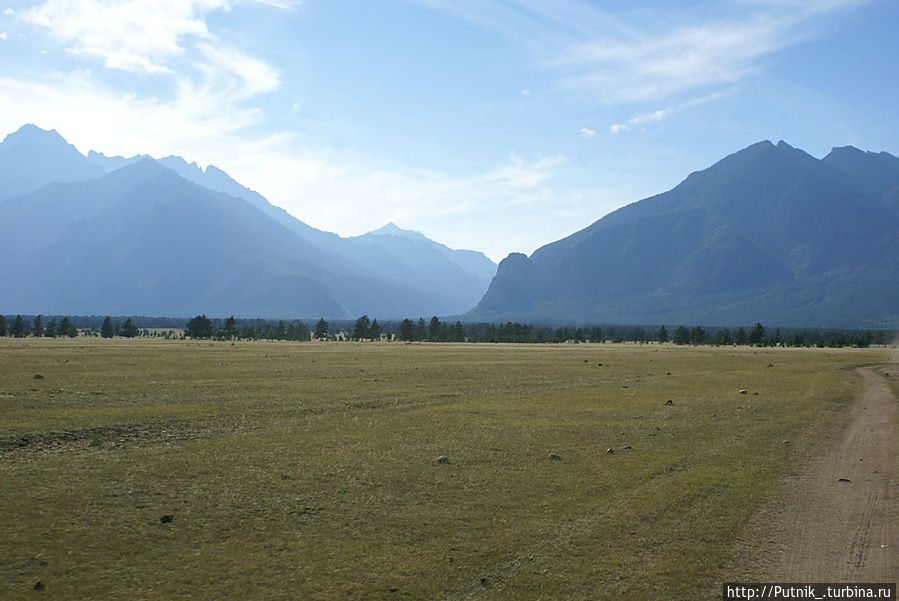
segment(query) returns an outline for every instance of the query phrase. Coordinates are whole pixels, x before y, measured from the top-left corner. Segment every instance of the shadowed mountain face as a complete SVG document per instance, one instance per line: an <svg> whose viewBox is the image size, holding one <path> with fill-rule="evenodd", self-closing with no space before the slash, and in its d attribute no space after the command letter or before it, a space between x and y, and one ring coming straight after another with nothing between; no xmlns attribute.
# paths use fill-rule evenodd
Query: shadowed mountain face
<svg viewBox="0 0 899 601"><path fill-rule="evenodd" d="M765 323L802 326L899 326L899 178L899 159L887 154L865 153L853 148L835 149L821 161L784 143L761 142L723 159L706 170L694 173L671 191L623 207L581 231L537 250L530 258L515 254L502 261L486 295L469 317L484 319L553 319L638 323L746 324L761 320Z"/></svg>
<svg viewBox="0 0 899 601"><path fill-rule="evenodd" d="M27 125L0 145L0 171L18 193L0 200L0 213L6 223L34 225L12 228L0 240L0 278L13 284L0 289L0 306L5 312L142 314L188 316L200 313L279 318L353 317L363 314L390 317L461 313L475 304L489 283L489 275L456 265L473 254L496 267L480 253L454 251L423 237L410 241L398 235L344 239L308 226L211 166L204 170L177 157L154 160L148 157L109 157L93 152L86 158L54 133ZM45 164L39 169L18 168L41 159ZM409 247L395 249L395 240Z"/></svg>

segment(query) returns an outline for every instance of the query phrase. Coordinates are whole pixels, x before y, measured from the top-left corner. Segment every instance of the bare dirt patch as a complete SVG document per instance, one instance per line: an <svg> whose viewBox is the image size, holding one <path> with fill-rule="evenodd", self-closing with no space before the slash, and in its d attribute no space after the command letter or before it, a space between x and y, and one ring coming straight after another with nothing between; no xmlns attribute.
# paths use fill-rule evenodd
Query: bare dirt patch
<svg viewBox="0 0 899 601"><path fill-rule="evenodd" d="M740 579L760 581L847 582L895 582L899 573L899 538L896 527L899 522L899 446L897 442L897 400L887 381L887 374L899 372L899 365L879 367L864 367L856 371L863 382L861 392L853 401L843 427L822 441L821 449L801 471L787 480L773 502L759 514L750 527L742 544L743 566L735 576Z"/></svg>

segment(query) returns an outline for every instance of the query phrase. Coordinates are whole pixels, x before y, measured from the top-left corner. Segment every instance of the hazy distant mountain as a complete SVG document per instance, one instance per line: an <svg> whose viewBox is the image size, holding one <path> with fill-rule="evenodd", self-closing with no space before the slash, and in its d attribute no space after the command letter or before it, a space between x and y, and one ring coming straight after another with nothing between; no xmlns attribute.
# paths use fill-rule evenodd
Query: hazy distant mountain
<svg viewBox="0 0 899 601"><path fill-rule="evenodd" d="M470 250L451 249L445 245L428 238L418 231L408 230L400 228L391 222L380 228L358 238L367 238L376 242L375 236L399 237L416 242L422 243L436 250L450 261L469 273L483 280L488 284L496 272L497 265L482 252Z"/></svg>
<svg viewBox="0 0 899 601"><path fill-rule="evenodd" d="M496 265L482 253L468 250L455 250L429 239L419 232L401 229L392 222L379 229L347 240L349 254L376 272L410 285L417 283L439 291L446 299L454 299L455 306L460 307L456 312L461 313L475 305L483 295L496 271Z"/></svg>
<svg viewBox="0 0 899 601"><path fill-rule="evenodd" d="M199 313L247 315L266 317L350 317L366 312L383 315L408 314L433 300L426 291L400 288L357 271L332 269L330 255L290 231L241 199L212 191L187 181L153 160L144 160L88 182L55 184L1 203L0 210L9 223L40 224L34 228L15 228L0 241L1 281L15 283L0 290L0 306L11 312L139 314L187 316Z"/></svg>
<svg viewBox="0 0 899 601"><path fill-rule="evenodd" d="M474 305L486 289L496 265L479 253L452 250L424 237L399 243L387 237L344 238L310 227L210 165L205 170L176 156L155 160L148 156L110 157L91 151L86 158L57 134L27 125L0 145L0 171L19 193L0 200L0 213L6 223L35 223L35 228L17 228L0 240L0 277L16 285L0 290L0 307L7 312L146 314L185 316L200 313L269 317L351 317L366 314L385 317L459 314Z"/></svg>
<svg viewBox="0 0 899 601"><path fill-rule="evenodd" d="M54 130L46 131L28 123L15 132L8 135L0 145L0 201L54 182L69 182L82 181L103 175L103 170L89 161L73 146L69 144Z"/></svg>
<svg viewBox="0 0 899 601"><path fill-rule="evenodd" d="M469 317L499 319L559 319L626 323L751 324L758 320L771 324L806 326L899 326L899 159L886 153L866 153L850 147L835 149L821 161L783 142L776 145L766 141L750 146L689 177L671 191L632 204L610 214L581 231L537 250L530 258L515 253L502 261L486 295Z"/></svg>

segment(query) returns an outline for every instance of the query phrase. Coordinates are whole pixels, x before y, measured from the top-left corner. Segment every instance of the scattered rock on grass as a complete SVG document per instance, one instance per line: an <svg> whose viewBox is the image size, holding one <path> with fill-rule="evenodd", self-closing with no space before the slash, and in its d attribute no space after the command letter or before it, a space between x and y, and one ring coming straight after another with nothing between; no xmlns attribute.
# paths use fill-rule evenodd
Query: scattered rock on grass
<svg viewBox="0 0 899 601"><path fill-rule="evenodd" d="M174 520L174 515L172 514L168 514L161 516L159 519L161 523L170 523Z"/></svg>
<svg viewBox="0 0 899 601"><path fill-rule="evenodd" d="M674 404L673 400L671 399L667 399L665 403L666 406L673 406Z"/></svg>
<svg viewBox="0 0 899 601"><path fill-rule="evenodd" d="M42 379L44 379L44 376L40 374L35 374L34 377L35 380Z"/></svg>
<svg viewBox="0 0 899 601"><path fill-rule="evenodd" d="M561 456L555 453L549 453L548 455L548 459L551 460L561 460Z"/></svg>
<svg viewBox="0 0 899 601"><path fill-rule="evenodd" d="M614 449L612 448L608 448L606 452L608 454L614 454Z"/></svg>
<svg viewBox="0 0 899 601"><path fill-rule="evenodd" d="M450 462L449 457L445 455L442 455L438 456L437 461L439 463L445 464L449 464Z"/></svg>
<svg viewBox="0 0 899 601"><path fill-rule="evenodd" d="M41 591L45 590L45 585L41 582L43 581L38 581L33 585L33 590L37 591Z"/></svg>
<svg viewBox="0 0 899 601"><path fill-rule="evenodd" d="M840 478L839 477L838 482L851 482L851 480L847 478Z"/></svg>
<svg viewBox="0 0 899 601"><path fill-rule="evenodd" d="M748 394L748 391L745 389L740 389L739 392L739 394L744 394L742 395Z"/></svg>

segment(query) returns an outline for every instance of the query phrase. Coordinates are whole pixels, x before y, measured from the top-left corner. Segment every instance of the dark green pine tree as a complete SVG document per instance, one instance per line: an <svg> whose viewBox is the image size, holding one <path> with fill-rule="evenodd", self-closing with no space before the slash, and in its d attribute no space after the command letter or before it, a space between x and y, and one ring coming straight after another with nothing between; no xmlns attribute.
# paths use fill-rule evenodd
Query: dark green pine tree
<svg viewBox="0 0 899 601"><path fill-rule="evenodd" d="M223 328L224 335L226 339L234 339L238 337L238 331L235 319L233 315L228 318L225 321Z"/></svg>
<svg viewBox="0 0 899 601"><path fill-rule="evenodd" d="M661 325L657 333L657 339L659 343L663 343L668 342L669 338L667 329L666 329L665 325Z"/></svg>
<svg viewBox="0 0 899 601"><path fill-rule="evenodd" d="M72 338L76 337L78 334L78 330L72 322L68 317L63 317L59 325L59 336L66 336Z"/></svg>
<svg viewBox="0 0 899 601"><path fill-rule="evenodd" d="M44 329L41 315L37 315L33 323L31 330L32 336L37 337L43 337L44 333Z"/></svg>
<svg viewBox="0 0 899 601"><path fill-rule="evenodd" d="M428 329L429 339L435 342L438 338L440 327L440 321L437 316L433 316L429 322Z"/></svg>
<svg viewBox="0 0 899 601"><path fill-rule="evenodd" d="M422 341L427 338L428 330L427 326L423 318L419 318L418 322L416 322L414 329L414 334L413 336L415 340Z"/></svg>
<svg viewBox="0 0 899 601"><path fill-rule="evenodd" d="M0 336L7 336L7 323L6 318L4 315L0 315Z"/></svg>
<svg viewBox="0 0 899 601"><path fill-rule="evenodd" d="M405 318L401 323L399 329L399 338L405 341L409 341L413 340L414 336L414 323L409 318Z"/></svg>
<svg viewBox="0 0 899 601"><path fill-rule="evenodd" d="M193 318L186 324L184 335L194 339L208 339L213 337L213 328L211 320L204 314Z"/></svg>
<svg viewBox="0 0 899 601"><path fill-rule="evenodd" d="M380 340L381 331L381 327L377 320L378 319L373 319L370 326L369 331L369 337L374 341Z"/></svg>
<svg viewBox="0 0 899 601"><path fill-rule="evenodd" d="M106 316L101 326L100 332L101 338L111 338L114 336L115 330L110 317Z"/></svg>
<svg viewBox="0 0 899 601"><path fill-rule="evenodd" d="M21 315L17 315L10 330L10 336L17 338L21 338L25 336L25 327L23 318Z"/></svg>
<svg viewBox="0 0 899 601"><path fill-rule="evenodd" d="M697 325L692 330L690 336L690 340L693 345L700 345L706 343L706 332L701 326Z"/></svg>
<svg viewBox="0 0 899 601"><path fill-rule="evenodd" d="M590 330L589 337L589 341L592 343L600 343L604 341L603 335L603 331L601 327L597 326L593 326Z"/></svg>
<svg viewBox="0 0 899 601"><path fill-rule="evenodd" d="M314 333L314 338L321 340L326 340L329 336L329 326L328 322L321 318L316 325Z"/></svg>
<svg viewBox="0 0 899 601"><path fill-rule="evenodd" d="M675 344L682 345L688 344L690 341L690 334L685 326L681 325L676 329L673 337L673 341Z"/></svg>
<svg viewBox="0 0 899 601"><path fill-rule="evenodd" d="M122 337L129 338L136 337L139 333L138 329L134 323L133 323L131 318L128 318L122 326L121 331Z"/></svg>
<svg viewBox="0 0 899 601"><path fill-rule="evenodd" d="M367 315L364 315L356 320L351 337L356 340L362 340L370 337L370 328L371 324Z"/></svg>
<svg viewBox="0 0 899 601"><path fill-rule="evenodd" d="M734 345L745 345L747 341L747 334L744 328L740 327L734 335Z"/></svg>
<svg viewBox="0 0 899 601"><path fill-rule="evenodd" d="M753 328L749 332L746 340L748 344L753 345L761 345L765 337L766 331L763 325L757 322Z"/></svg>
<svg viewBox="0 0 899 601"><path fill-rule="evenodd" d="M54 338L58 335L58 325L56 319L52 318L45 329L44 333L45 337Z"/></svg>

